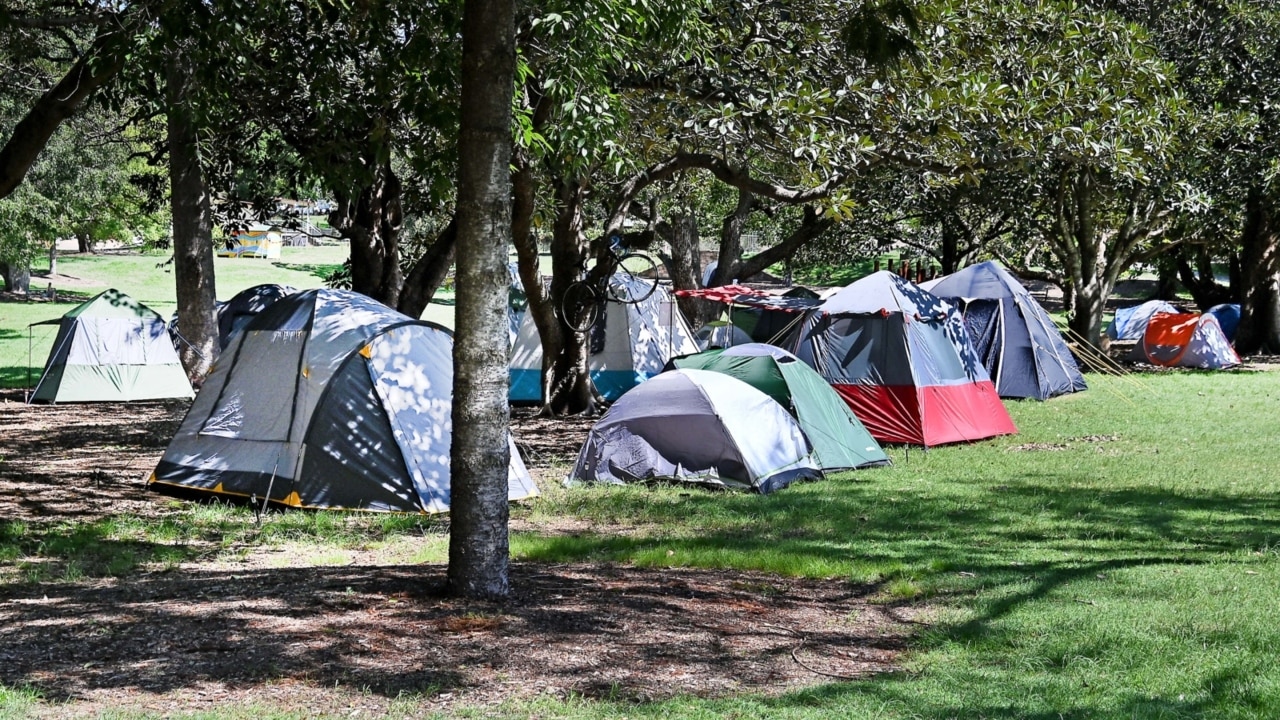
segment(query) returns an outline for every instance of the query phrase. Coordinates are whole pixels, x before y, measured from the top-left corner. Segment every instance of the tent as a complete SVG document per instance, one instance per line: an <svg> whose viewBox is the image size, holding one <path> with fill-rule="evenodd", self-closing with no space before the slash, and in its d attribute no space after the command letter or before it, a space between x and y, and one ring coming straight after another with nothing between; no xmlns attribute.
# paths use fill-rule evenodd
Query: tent
<svg viewBox="0 0 1280 720"><path fill-rule="evenodd" d="M724 321L713 321L700 328L695 334L695 341L700 349L724 348L753 343L752 338L744 330L737 326Z"/></svg>
<svg viewBox="0 0 1280 720"><path fill-rule="evenodd" d="M1052 319L1021 283L996 262L988 261L965 268L957 272L920 286L960 307L968 336L994 383L1000 397L1046 399L1059 395L1085 390L1087 386L1075 360Z"/></svg>
<svg viewBox="0 0 1280 720"><path fill-rule="evenodd" d="M841 395L874 438L882 442L914 443L929 446L1015 433L1015 427L965 331L958 311L944 301L890 272L884 270L852 283L809 312L782 344L817 370Z"/></svg>
<svg viewBox="0 0 1280 720"><path fill-rule="evenodd" d="M180 495L217 495L270 501L284 506L437 513L448 509L452 397L452 339L449 331L435 324L412 319L357 293L321 288L298 293L277 301L231 339L148 482L150 488ZM533 496L537 491L512 444L508 496L513 499Z"/></svg>
<svg viewBox="0 0 1280 720"><path fill-rule="evenodd" d="M1186 313L1156 313L1147 323L1142 340L1135 346L1131 358L1138 361L1169 367L1185 367L1209 369L1223 369L1241 364L1241 360L1227 339L1214 315Z"/></svg>
<svg viewBox="0 0 1280 720"><path fill-rule="evenodd" d="M261 284L244 289L224 303L219 303L217 310L220 346L222 350L226 349L233 335L249 323L254 317L279 300L298 291L293 287L276 284Z"/></svg>
<svg viewBox="0 0 1280 720"><path fill-rule="evenodd" d="M671 357L699 352L692 332L668 291L660 284L653 294L639 303L605 302L605 310L590 331L591 339L589 366L592 379L598 391L608 400L615 400L632 387L659 373ZM531 315L525 312L512 349L509 398L514 402L542 402L542 354L541 341ZM615 284L629 282L623 275L616 275L610 281ZM626 296L626 290L619 290L620 296Z"/></svg>
<svg viewBox="0 0 1280 720"><path fill-rule="evenodd" d="M1240 304L1224 303L1209 308L1206 312L1214 316L1228 341L1234 343L1241 316L1241 308Z"/></svg>
<svg viewBox="0 0 1280 720"><path fill-rule="evenodd" d="M822 477L813 459L810 444L796 421L772 398L741 381L721 373L687 368L663 373L623 395L589 433L570 477L577 480L616 483L656 480L670 480L754 490L763 494L779 489L799 479Z"/></svg>
<svg viewBox="0 0 1280 720"><path fill-rule="evenodd" d="M1141 340L1148 322L1152 316L1158 313L1177 313L1178 311L1173 305L1161 300L1151 300L1136 306L1116 309L1113 320L1106 329L1107 336L1114 340Z"/></svg>
<svg viewBox="0 0 1280 720"><path fill-rule="evenodd" d="M247 258L258 258L277 259L281 257L282 249L284 242L282 233L279 227L263 225L255 225L247 229L234 232L226 239L224 248L218 252L218 257Z"/></svg>
<svg viewBox="0 0 1280 720"><path fill-rule="evenodd" d="M120 291L111 289L74 308L57 320L44 321L33 325L58 324L59 328L43 372L30 401L63 402L124 401L193 397L192 388L169 337L164 319L159 314Z"/></svg>
<svg viewBox="0 0 1280 720"><path fill-rule="evenodd" d="M760 343L752 343L721 350L712 350L672 360L672 367L715 371L734 377L767 394L784 407L795 418L813 446L815 461L824 472L888 464L888 457L835 391L814 370L784 349Z"/></svg>

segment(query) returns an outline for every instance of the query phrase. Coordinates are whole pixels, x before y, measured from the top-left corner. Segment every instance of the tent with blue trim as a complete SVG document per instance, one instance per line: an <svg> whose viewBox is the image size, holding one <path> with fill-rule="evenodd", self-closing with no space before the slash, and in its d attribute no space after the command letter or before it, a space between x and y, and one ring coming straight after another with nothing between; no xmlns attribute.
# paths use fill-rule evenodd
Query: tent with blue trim
<svg viewBox="0 0 1280 720"><path fill-rule="evenodd" d="M611 402L640 383L658 374L673 357L695 353L700 350L684 317L666 288L659 285L650 297L638 303L606 302L604 312L590 331L589 371L598 393ZM513 402L542 402L542 347L536 326L530 313L524 312L511 352L509 399ZM616 285L636 280L619 275L610 280ZM624 289L616 289L615 296L641 295L643 291L629 293Z"/></svg>

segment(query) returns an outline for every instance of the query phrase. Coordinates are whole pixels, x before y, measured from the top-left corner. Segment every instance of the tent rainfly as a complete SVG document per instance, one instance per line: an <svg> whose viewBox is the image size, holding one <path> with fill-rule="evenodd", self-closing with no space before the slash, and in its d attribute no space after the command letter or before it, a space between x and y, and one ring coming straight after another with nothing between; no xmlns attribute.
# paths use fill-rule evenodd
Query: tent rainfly
<svg viewBox="0 0 1280 720"><path fill-rule="evenodd" d="M1178 311L1173 305L1161 300L1151 300L1136 306L1117 309L1113 319L1106 329L1107 336L1114 340L1142 340L1148 322L1156 313L1177 313Z"/></svg>
<svg viewBox="0 0 1280 720"><path fill-rule="evenodd" d="M1229 342L1234 343L1235 336L1241 319L1241 305L1233 303L1223 303L1211 307L1205 312L1215 317L1223 333Z"/></svg>
<svg viewBox="0 0 1280 720"><path fill-rule="evenodd" d="M605 302L606 309L590 332L589 372L597 389L605 399L612 401L634 386L659 373L672 357L699 352L698 347L684 317L665 288L659 285L653 294L639 303ZM511 350L509 399L514 402L539 402L543 401L541 341L531 314L525 311ZM610 282L621 283L629 281L623 276L615 275Z"/></svg>
<svg viewBox="0 0 1280 720"><path fill-rule="evenodd" d="M569 478L578 480L613 483L667 480L713 485L769 493L803 478L820 478L822 474L815 464L809 442L795 420L774 399L739 380L721 373L692 369L665 372L624 394L591 430Z"/></svg>
<svg viewBox="0 0 1280 720"><path fill-rule="evenodd" d="M672 360L671 365L676 368L711 370L734 377L767 394L784 407L797 421L814 448L815 461L824 472L861 468L888 464L888 457L830 385L810 367L782 348L760 343L749 343L721 350L716 349Z"/></svg>
<svg viewBox="0 0 1280 720"><path fill-rule="evenodd" d="M217 313L220 347L224 351L229 344L232 336L248 324L254 317L279 300L297 292L293 287L276 284L262 284L243 289L226 302L218 304Z"/></svg>
<svg viewBox="0 0 1280 720"><path fill-rule="evenodd" d="M960 307L968 336L994 383L1000 397L1046 399L1059 395L1085 390L1087 386L1075 360L1052 319L1021 283L996 262L988 261L968 267L938 280L923 284L922 288Z"/></svg>
<svg viewBox="0 0 1280 720"><path fill-rule="evenodd" d="M355 292L323 289L302 292L277 301L232 338L148 482L152 489L182 495L214 495L256 499L294 507L416 512L436 512L448 510L452 396L452 336L443 327L410 318ZM538 493L512 443L509 473L509 499L521 499Z"/></svg>
<svg viewBox="0 0 1280 720"><path fill-rule="evenodd" d="M32 325L58 324L59 328L44 370L31 397L31 402L113 402L192 397L194 393L169 337L164 319L159 314L120 291L111 288L56 319Z"/></svg>
<svg viewBox="0 0 1280 720"><path fill-rule="evenodd" d="M881 271L849 285L809 312L782 344L819 372L836 390L876 440L930 446L1016 433L1015 427L965 331L958 312L943 300L890 272Z"/></svg>
<svg viewBox="0 0 1280 720"><path fill-rule="evenodd" d="M1223 332L1215 316L1208 313L1201 315L1190 313L1156 313L1147 323L1142 340L1135 347L1131 356L1133 360L1169 367L1183 367L1207 369L1222 369L1240 365L1241 360Z"/></svg>

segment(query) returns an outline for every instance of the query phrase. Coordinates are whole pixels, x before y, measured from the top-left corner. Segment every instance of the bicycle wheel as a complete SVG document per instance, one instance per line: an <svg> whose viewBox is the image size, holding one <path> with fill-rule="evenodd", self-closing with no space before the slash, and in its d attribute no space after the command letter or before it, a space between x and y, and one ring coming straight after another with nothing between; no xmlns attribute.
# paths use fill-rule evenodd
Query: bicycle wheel
<svg viewBox="0 0 1280 720"><path fill-rule="evenodd" d="M587 283L580 281L575 281L564 291L559 308L561 320L572 330L579 332L583 332L590 328L597 320L599 309L599 302L595 290Z"/></svg>
<svg viewBox="0 0 1280 720"><path fill-rule="evenodd" d="M655 291L659 282L656 262L649 256L642 253L628 253L618 259L616 274L622 276L622 282L611 281L609 287L610 295L620 302L635 304L649 298Z"/></svg>

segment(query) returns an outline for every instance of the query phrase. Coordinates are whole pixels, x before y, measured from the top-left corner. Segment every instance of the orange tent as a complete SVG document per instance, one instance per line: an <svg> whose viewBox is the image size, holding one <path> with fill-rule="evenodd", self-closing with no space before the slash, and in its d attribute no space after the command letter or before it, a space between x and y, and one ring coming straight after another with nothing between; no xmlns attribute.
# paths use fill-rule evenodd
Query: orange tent
<svg viewBox="0 0 1280 720"><path fill-rule="evenodd" d="M1227 339L1215 317L1210 314L1170 313L1157 313L1149 320L1141 342L1135 348L1135 359L1166 367L1193 367L1216 369L1239 365L1241 360Z"/></svg>

